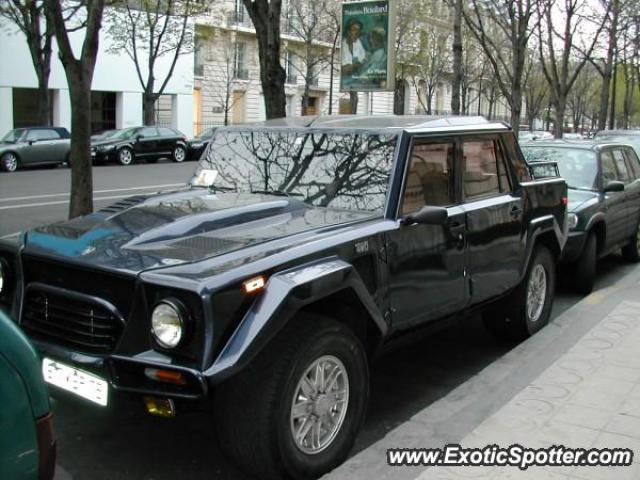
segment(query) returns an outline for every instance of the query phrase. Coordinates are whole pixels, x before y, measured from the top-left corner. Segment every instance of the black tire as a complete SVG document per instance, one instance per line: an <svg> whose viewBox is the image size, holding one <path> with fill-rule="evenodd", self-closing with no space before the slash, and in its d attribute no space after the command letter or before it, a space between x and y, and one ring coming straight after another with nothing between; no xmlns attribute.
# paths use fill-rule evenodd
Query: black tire
<svg viewBox="0 0 640 480"><path fill-rule="evenodd" d="M488 330L500 337L519 341L531 336L542 328L548 323L553 304L556 282L556 265L554 255L545 247L539 244L533 253L523 280L517 288L504 299L483 313L483 321ZM527 298L532 277L538 270L539 265L544 271L544 279L546 283L545 296L539 313L534 320L529 314Z"/></svg>
<svg viewBox="0 0 640 480"><path fill-rule="evenodd" d="M362 344L349 328L335 321L315 316L304 316L293 320L246 369L225 383L216 394L214 413L221 448L241 469L260 478L281 479L285 478L306 479L316 478L336 467L345 460L363 423L368 400L369 386L368 363ZM327 356L339 359L347 372L349 391L346 413L335 435L323 450L310 454L297 447L293 434L292 405L301 380L309 368L315 361ZM308 416L303 422L310 421Z"/></svg>
<svg viewBox="0 0 640 480"><path fill-rule="evenodd" d="M185 161L187 157L187 153L185 147L181 146L182 145L177 145L174 149L172 153L172 160L177 163L181 163Z"/></svg>
<svg viewBox="0 0 640 480"><path fill-rule="evenodd" d="M597 265L597 240L595 234L589 234L584 246L583 251L579 258L573 265L571 273L571 283L576 293L587 295L591 293L593 289L596 275Z"/></svg>
<svg viewBox="0 0 640 480"><path fill-rule="evenodd" d="M0 157L0 166L4 172L14 172L18 169L19 165L19 158L15 153L11 152L7 152Z"/></svg>
<svg viewBox="0 0 640 480"><path fill-rule="evenodd" d="M640 221L636 228L636 232L629 241L629 243L622 248L622 254L624 259L632 263L636 263L640 261Z"/></svg>
<svg viewBox="0 0 640 480"><path fill-rule="evenodd" d="M135 161L135 156L133 151L130 148L124 147L117 151L116 158L117 162L122 166L127 166L132 165Z"/></svg>

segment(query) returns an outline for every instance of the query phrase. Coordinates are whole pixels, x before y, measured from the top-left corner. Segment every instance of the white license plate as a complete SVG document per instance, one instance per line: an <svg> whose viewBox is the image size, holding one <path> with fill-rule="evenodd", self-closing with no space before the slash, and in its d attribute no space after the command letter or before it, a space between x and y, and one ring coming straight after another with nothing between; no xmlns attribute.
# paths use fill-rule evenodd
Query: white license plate
<svg viewBox="0 0 640 480"><path fill-rule="evenodd" d="M108 396L108 383L104 380L90 373L63 364L45 357L42 364L43 375L46 382L56 386L103 406L107 406Z"/></svg>

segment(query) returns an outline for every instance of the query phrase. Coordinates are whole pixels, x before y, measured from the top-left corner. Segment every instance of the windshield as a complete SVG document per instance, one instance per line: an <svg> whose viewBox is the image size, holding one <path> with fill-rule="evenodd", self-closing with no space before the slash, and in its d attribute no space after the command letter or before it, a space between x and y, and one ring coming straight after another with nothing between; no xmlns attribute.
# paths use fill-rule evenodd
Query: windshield
<svg viewBox="0 0 640 480"><path fill-rule="evenodd" d="M23 136L26 131L26 129L15 129L10 131L2 137L2 141L5 142L18 142L22 136Z"/></svg>
<svg viewBox="0 0 640 480"><path fill-rule="evenodd" d="M595 190L598 168L596 153L592 151L584 149L576 149L559 147L537 146L521 146L523 153L527 162L553 161L557 162L561 177L563 177L570 188L584 190Z"/></svg>
<svg viewBox="0 0 640 480"><path fill-rule="evenodd" d="M195 139L202 140L207 140L211 138L214 132L214 128L209 128L207 129L206 129L195 137Z"/></svg>
<svg viewBox="0 0 640 480"><path fill-rule="evenodd" d="M114 139L124 139L129 138L134 135L134 133L138 131L140 129L137 127L130 127L132 128L128 128L116 131L111 135L107 138Z"/></svg>
<svg viewBox="0 0 640 480"><path fill-rule="evenodd" d="M273 129L253 131L217 130L206 153L202 158L196 176L204 169L217 171L213 190L277 194L295 196L311 205L343 209L383 212L396 141L396 135L369 133L339 133L316 130Z"/></svg>

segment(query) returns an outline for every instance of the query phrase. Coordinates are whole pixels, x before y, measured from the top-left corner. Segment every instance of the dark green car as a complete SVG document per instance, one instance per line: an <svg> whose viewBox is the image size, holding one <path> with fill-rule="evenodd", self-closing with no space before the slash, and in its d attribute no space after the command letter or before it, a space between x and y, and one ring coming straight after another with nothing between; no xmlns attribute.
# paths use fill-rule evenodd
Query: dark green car
<svg viewBox="0 0 640 480"><path fill-rule="evenodd" d="M20 167L42 165L58 165L68 162L70 149L70 134L65 128L55 127L31 127L11 130L0 139L0 169L9 172L14 172Z"/></svg>
<svg viewBox="0 0 640 480"><path fill-rule="evenodd" d="M630 145L617 142L591 142L550 141L524 144L520 145L529 164L544 161L556 161L561 175L567 182L569 189L569 238L561 260L564 265L571 265L572 282L579 293L589 293L593 289L597 259L621 249L624 258L635 263L640 260L640 163L637 155Z"/></svg>
<svg viewBox="0 0 640 480"><path fill-rule="evenodd" d="M52 419L47 388L44 382L39 357L25 336L0 307L0 404L2 408L0 415L0 479L52 479L55 467L56 447L53 434Z"/></svg>

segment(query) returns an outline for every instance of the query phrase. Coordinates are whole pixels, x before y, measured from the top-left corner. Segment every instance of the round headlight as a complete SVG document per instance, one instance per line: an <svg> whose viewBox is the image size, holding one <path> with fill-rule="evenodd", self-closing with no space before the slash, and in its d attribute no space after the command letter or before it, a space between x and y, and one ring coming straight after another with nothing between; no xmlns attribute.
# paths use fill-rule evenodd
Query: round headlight
<svg viewBox="0 0 640 480"><path fill-rule="evenodd" d="M177 347L184 335L184 325L185 317L184 310L178 302L170 300L163 300L154 307L151 320L151 331L156 341L161 347L169 349Z"/></svg>

